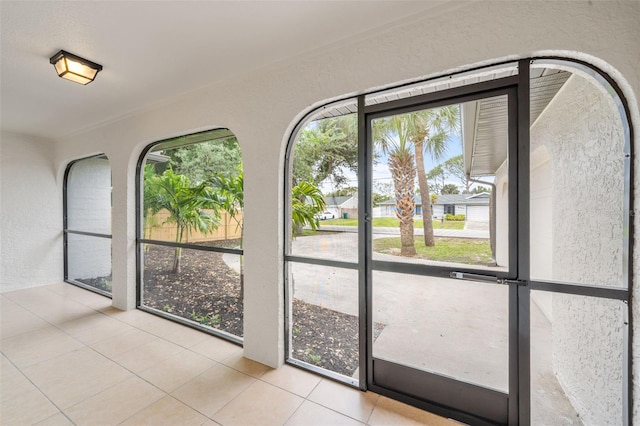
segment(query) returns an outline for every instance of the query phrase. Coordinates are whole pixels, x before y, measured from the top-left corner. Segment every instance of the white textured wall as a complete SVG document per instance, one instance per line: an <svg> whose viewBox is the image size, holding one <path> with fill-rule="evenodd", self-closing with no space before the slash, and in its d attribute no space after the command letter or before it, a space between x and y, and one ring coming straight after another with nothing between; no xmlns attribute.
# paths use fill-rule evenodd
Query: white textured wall
<svg viewBox="0 0 640 426"><path fill-rule="evenodd" d="M637 44L640 13L637 2L457 2L404 23L368 33L284 63L275 64L258 72L247 74L183 96L167 103L60 141L57 145L56 163L61 169L70 159L104 151L110 159L113 171L113 242L114 306L131 309L135 302L135 163L143 146L156 140L217 126L228 127L236 134L242 148L245 171L245 355L273 366L281 364L284 358L282 245L283 237L283 166L284 150L289 133L304 111L329 99L405 80L444 73L452 69L509 58L561 51L568 56L586 59L608 70L623 86L632 103L634 119L638 119L636 94L640 91L638 72L640 62Z"/></svg>
<svg viewBox="0 0 640 426"><path fill-rule="evenodd" d="M1 292L59 282L63 280L62 221L62 187L57 183L54 162L54 142L3 131L0 136L0 288Z"/></svg>
<svg viewBox="0 0 640 426"><path fill-rule="evenodd" d="M534 239L532 245L533 251L532 274L555 280L613 287L622 287L623 208L624 184L624 141L620 117L610 95L590 81L573 74L532 128L531 139L534 150L548 149L549 160L532 172L532 211L549 207L549 188L553 206L550 214L538 211L547 221L532 222L532 235L542 236L551 232L546 241ZM552 332L554 371L584 423L593 425L622 424L622 342L623 320L621 303L588 298L555 294L552 298L553 323ZM539 256L538 251L551 252L550 258Z"/></svg>
<svg viewBox="0 0 640 426"><path fill-rule="evenodd" d="M67 228L72 230L106 234L111 234L111 168L108 160L104 158L90 158L80 160L72 165L67 182ZM105 277L111 274L111 240L102 238L70 234L68 238L68 275L70 279L79 279Z"/></svg>

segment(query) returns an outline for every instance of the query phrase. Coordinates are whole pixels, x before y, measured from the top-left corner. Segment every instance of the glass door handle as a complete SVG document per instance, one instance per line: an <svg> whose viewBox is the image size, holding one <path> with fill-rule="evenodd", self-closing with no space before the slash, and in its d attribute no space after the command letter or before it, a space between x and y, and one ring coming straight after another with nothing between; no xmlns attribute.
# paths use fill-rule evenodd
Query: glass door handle
<svg viewBox="0 0 640 426"><path fill-rule="evenodd" d="M450 273L450 277L456 279L462 280L481 281L489 282L500 283L501 279L495 276L471 273L452 271Z"/></svg>
<svg viewBox="0 0 640 426"><path fill-rule="evenodd" d="M500 278L495 276L470 273L453 271L449 273L451 278L463 280L480 281L496 283L496 284L511 285L526 286L528 283L525 281L508 279L504 278Z"/></svg>

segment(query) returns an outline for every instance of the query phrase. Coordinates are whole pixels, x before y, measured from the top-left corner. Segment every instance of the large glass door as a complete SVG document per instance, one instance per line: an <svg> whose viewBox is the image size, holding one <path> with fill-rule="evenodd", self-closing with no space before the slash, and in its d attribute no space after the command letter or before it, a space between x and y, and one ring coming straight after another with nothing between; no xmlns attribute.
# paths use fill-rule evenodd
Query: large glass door
<svg viewBox="0 0 640 426"><path fill-rule="evenodd" d="M515 205L517 189L517 111L514 107L516 90L506 87L426 102L417 96L413 104L400 101L366 115L367 147L371 153L367 173L371 195L365 204L366 242L368 256L365 281L368 295L369 366L367 383L371 389L468 414L468 419L507 424L517 405L517 317L518 303L517 236Z"/></svg>

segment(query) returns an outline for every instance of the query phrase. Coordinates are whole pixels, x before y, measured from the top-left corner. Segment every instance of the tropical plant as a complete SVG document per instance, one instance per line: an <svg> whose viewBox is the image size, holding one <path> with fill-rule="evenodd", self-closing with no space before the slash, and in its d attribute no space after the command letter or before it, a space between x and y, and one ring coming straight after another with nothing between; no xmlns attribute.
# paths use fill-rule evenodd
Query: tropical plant
<svg viewBox="0 0 640 426"><path fill-rule="evenodd" d="M459 127L459 108L457 104L443 107L419 111L403 115L403 120L410 138L414 146L416 164L424 227L424 239L426 247L435 245L432 221L432 210L430 202L428 181L424 166L424 155L425 151L434 160L439 161L445 153L450 135Z"/></svg>
<svg viewBox="0 0 640 426"><path fill-rule="evenodd" d="M219 173L214 174L209 181L212 187L209 195L214 202L218 202L223 210L227 211L232 219L236 222L236 226L240 228L241 242L243 237L243 220L242 216L244 208L243 172L240 168L238 172L235 176L231 175L226 176ZM244 295L244 284L243 265L244 257L240 255L240 293L239 297L242 299Z"/></svg>
<svg viewBox="0 0 640 426"><path fill-rule="evenodd" d="M219 227L220 217L219 211L220 203L216 198L212 198L209 189L205 183L194 186L186 176L174 173L173 168L169 168L160 175L151 176L145 184L145 193L148 189L153 199L149 201L150 208L159 211L163 209L169 211L169 216L164 223L176 223L176 233L175 242L182 243L191 230L198 230L206 235ZM172 272L179 274L181 270L182 247L175 247L175 257Z"/></svg>
<svg viewBox="0 0 640 426"><path fill-rule="evenodd" d="M236 175L226 175L219 173L214 174L209 181L211 188L209 188L210 194L212 201L219 203L221 208L229 213L229 214L241 231L241 236L243 232L243 223L241 215L244 208L243 171L240 169Z"/></svg>
<svg viewBox="0 0 640 426"><path fill-rule="evenodd" d="M305 225L310 226L313 230L317 230L319 226L319 221L315 215L325 209L325 202L322 193L317 186L305 181L302 181L292 188L291 195L292 204L291 209L291 214L293 225L294 235L299 235Z"/></svg>
<svg viewBox="0 0 640 426"><path fill-rule="evenodd" d="M410 139L409 128L406 124L405 119L406 115L398 115L380 119L373 120L373 138L374 142L388 158L388 164L394 186L394 193L396 205L396 215L399 221L401 241L401 256L415 256L416 252L414 237L414 223L413 219L415 208L415 185L416 171L413 152Z"/></svg>

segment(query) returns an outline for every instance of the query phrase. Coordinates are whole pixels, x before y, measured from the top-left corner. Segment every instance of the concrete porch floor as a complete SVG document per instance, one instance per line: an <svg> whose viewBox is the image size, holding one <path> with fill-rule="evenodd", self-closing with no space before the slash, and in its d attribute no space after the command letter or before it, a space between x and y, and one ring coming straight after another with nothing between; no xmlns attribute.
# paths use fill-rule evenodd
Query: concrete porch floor
<svg viewBox="0 0 640 426"><path fill-rule="evenodd" d="M138 310L123 312L112 308L110 299L65 283L3 293L0 297L1 330L0 397L0 424L5 425L249 425L407 425L424 424L441 426L457 423L370 392L366 393L290 366L284 366L276 370L244 358L240 347L206 334Z"/></svg>

